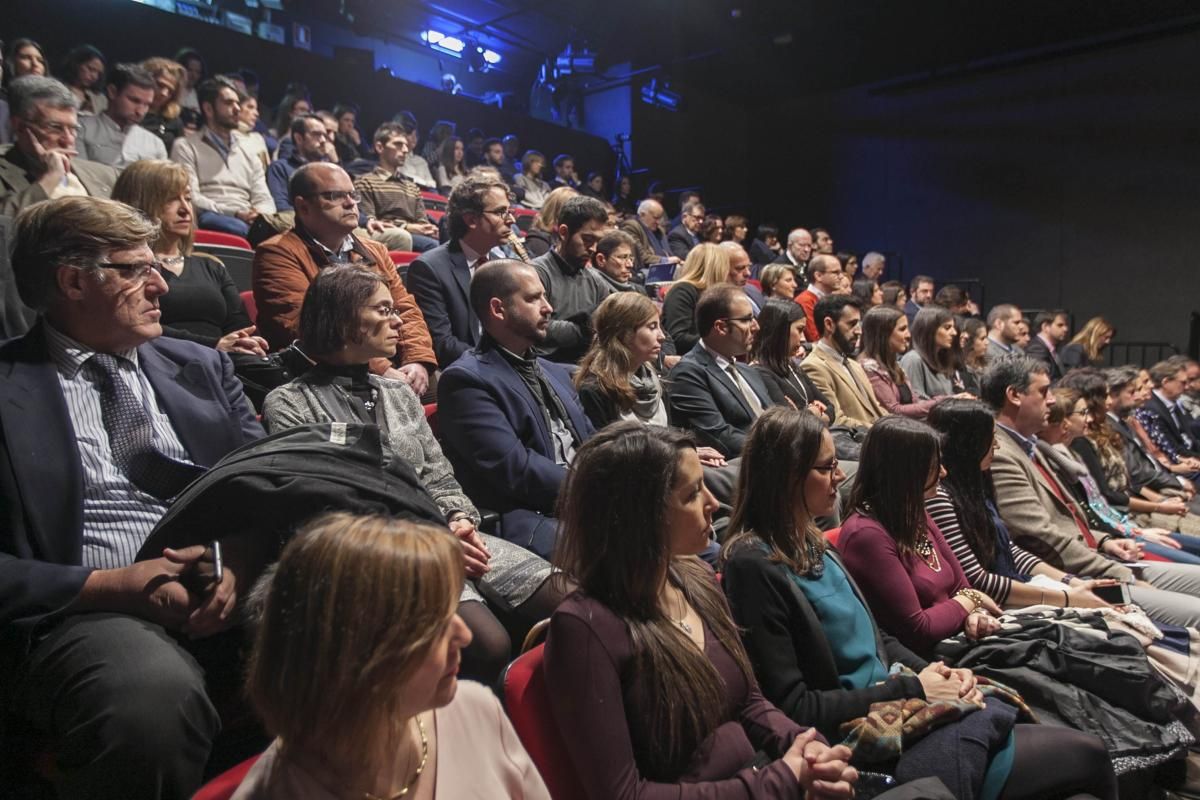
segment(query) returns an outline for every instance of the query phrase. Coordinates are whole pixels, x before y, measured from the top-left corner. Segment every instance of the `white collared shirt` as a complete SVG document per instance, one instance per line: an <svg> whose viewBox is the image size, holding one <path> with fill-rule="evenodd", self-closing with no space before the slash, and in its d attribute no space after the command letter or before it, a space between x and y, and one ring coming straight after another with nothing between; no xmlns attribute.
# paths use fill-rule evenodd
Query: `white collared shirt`
<svg viewBox="0 0 1200 800"><path fill-rule="evenodd" d="M106 112L95 115L82 117L79 122L82 131L79 138L81 154L87 159L121 169L139 160L150 159L166 160L167 153L163 140L139 125L131 125L123 131Z"/></svg>

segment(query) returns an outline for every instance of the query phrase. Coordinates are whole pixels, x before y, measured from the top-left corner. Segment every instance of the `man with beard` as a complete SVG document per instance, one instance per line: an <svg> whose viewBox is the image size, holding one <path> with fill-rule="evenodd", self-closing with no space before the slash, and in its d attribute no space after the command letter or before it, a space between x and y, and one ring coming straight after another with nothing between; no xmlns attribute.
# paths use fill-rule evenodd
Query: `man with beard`
<svg viewBox="0 0 1200 800"><path fill-rule="evenodd" d="M166 159L167 152L162 140L141 126L154 98L156 86L154 78L140 66L129 64L117 64L110 70L107 89L108 107L99 114L85 116L80 119L80 142L82 154L93 161L121 169L138 160L145 159Z"/></svg>
<svg viewBox="0 0 1200 800"><path fill-rule="evenodd" d="M187 168L192 178L191 193L199 228L246 236L250 226L260 214L275 214L277 210L271 197L261 163L247 145L239 131L240 103L238 91L228 80L217 78L202 82L197 91L206 126L197 133L176 139L172 147L171 159Z"/></svg>
<svg viewBox="0 0 1200 800"><path fill-rule="evenodd" d="M865 371L853 357L861 334L861 303L849 295L831 295L821 299L815 306L813 317L821 336L801 366L818 390L833 402L834 425L858 428L868 427L887 413L877 400Z"/></svg>
<svg viewBox="0 0 1200 800"><path fill-rule="evenodd" d="M591 314L613 290L595 270L588 268L598 242L607 230L607 211L599 200L585 196L575 196L565 203L559 217L556 247L531 262L545 287L547 301L554 311L545 342L546 358L561 363L577 363L589 347L592 337Z"/></svg>
<svg viewBox="0 0 1200 800"><path fill-rule="evenodd" d="M472 276L485 262L504 257L500 247L510 238L513 220L507 186L500 179L469 176L453 189L449 198L447 212L450 241L424 253L409 266L407 285L420 308L430 331L440 367L446 369L463 354L480 342L482 328L470 305L469 287Z"/></svg>
<svg viewBox="0 0 1200 800"><path fill-rule="evenodd" d="M579 401L566 368L538 357L536 349L547 341L553 311L541 278L532 266L518 261L497 259L478 267L470 283L470 306L483 327L481 342L444 370L438 383L439 426L443 447L465 492L479 505L501 513L498 535L550 559L557 541L557 522L553 517L558 492L578 447L595 432Z"/></svg>

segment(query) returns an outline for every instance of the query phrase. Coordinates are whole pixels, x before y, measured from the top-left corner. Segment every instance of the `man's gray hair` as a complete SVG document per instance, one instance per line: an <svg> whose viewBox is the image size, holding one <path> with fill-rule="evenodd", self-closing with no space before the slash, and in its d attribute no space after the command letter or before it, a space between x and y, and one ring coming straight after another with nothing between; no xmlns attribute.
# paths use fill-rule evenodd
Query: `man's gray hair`
<svg viewBox="0 0 1200 800"><path fill-rule="evenodd" d="M887 260L884 255L875 251L871 251L864 255L861 263L864 268L872 265L878 262L883 262Z"/></svg>
<svg viewBox="0 0 1200 800"><path fill-rule="evenodd" d="M637 214L640 216L651 212L656 207L661 210L662 207L660 203L652 198L647 198L640 202L637 208Z"/></svg>
<svg viewBox="0 0 1200 800"><path fill-rule="evenodd" d="M65 109L78 110L79 102L69 88L56 79L44 76L26 75L12 81L8 88L8 100L11 116L15 118L30 119L38 104L43 104L55 109Z"/></svg>
<svg viewBox="0 0 1200 800"><path fill-rule="evenodd" d="M1140 372L1138 368L1133 366L1126 365L1122 366L1112 367L1104 370L1104 375L1107 391L1111 394L1117 394L1127 386L1135 382L1139 378Z"/></svg>
<svg viewBox="0 0 1200 800"><path fill-rule="evenodd" d="M810 234L809 230L802 228L794 228L789 232L787 242L789 246L799 239L801 233Z"/></svg>
<svg viewBox="0 0 1200 800"><path fill-rule="evenodd" d="M996 413L1003 409L1006 401L1008 388L1012 388L1023 394L1027 392L1031 384L1033 375L1038 374L1048 374L1049 367L1044 363L1024 355L1010 354L990 361L981 378L981 397Z"/></svg>

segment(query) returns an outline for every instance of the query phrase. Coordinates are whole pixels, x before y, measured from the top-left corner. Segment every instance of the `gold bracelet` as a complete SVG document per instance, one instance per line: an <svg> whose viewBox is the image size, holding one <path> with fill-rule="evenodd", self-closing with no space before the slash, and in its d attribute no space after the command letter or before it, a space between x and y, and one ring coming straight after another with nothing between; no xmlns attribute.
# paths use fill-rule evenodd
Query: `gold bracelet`
<svg viewBox="0 0 1200 800"><path fill-rule="evenodd" d="M984 605L985 603L983 594L977 590L970 588L964 588L955 593L955 597L962 596L968 598L974 605L976 610Z"/></svg>

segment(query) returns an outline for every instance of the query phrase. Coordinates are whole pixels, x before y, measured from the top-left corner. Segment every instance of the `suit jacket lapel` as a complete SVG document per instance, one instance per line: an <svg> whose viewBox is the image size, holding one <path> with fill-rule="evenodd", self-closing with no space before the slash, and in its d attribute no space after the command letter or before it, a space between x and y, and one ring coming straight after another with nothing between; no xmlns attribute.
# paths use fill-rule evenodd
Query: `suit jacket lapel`
<svg viewBox="0 0 1200 800"><path fill-rule="evenodd" d="M506 360L493 348L480 354L480 361L490 365L498 378L509 384L510 388L523 401L530 416L534 421L540 437L539 447L541 452L551 458L554 458L554 449L541 406L532 397L529 387Z"/></svg>
<svg viewBox="0 0 1200 800"><path fill-rule="evenodd" d="M720 368L712 354L701 345L697 344L697 355L708 372L715 376L750 416L754 416L753 412L745 398L741 390L726 371Z"/></svg>
<svg viewBox="0 0 1200 800"><path fill-rule="evenodd" d="M451 261L451 273L455 282L461 291L463 301L466 306L468 315L470 344L478 344L480 324L470 303L469 296L469 286L471 278L470 266L467 262L465 254L460 247L452 246L448 250Z"/></svg>
<svg viewBox="0 0 1200 800"><path fill-rule="evenodd" d="M83 481L75 434L58 381L57 371L46 352L43 325L40 321L19 346L21 350L0 375L0 418L12 470L19 479L22 505L30 521L29 533L47 559L61 563L78 563L81 555L82 505Z"/></svg>
<svg viewBox="0 0 1200 800"><path fill-rule="evenodd" d="M161 354L150 342L138 348L139 365L155 392L161 407L171 421L174 429L195 464L210 467L239 444L225 437L215 435L216 431L227 432L230 426L229 413L217 402L203 366L198 360L180 365Z"/></svg>

